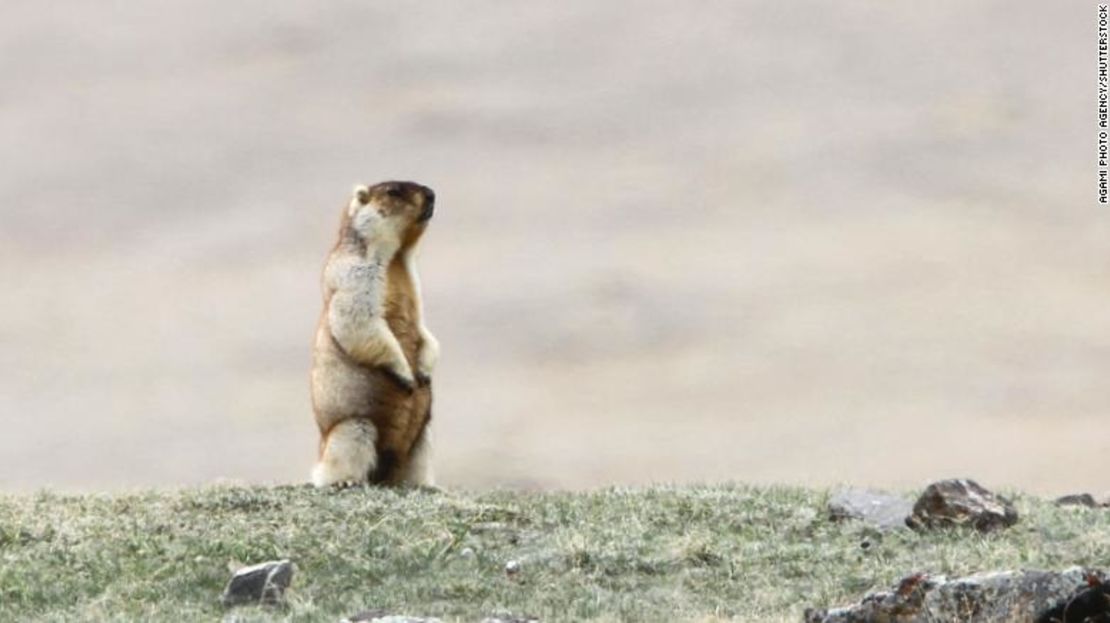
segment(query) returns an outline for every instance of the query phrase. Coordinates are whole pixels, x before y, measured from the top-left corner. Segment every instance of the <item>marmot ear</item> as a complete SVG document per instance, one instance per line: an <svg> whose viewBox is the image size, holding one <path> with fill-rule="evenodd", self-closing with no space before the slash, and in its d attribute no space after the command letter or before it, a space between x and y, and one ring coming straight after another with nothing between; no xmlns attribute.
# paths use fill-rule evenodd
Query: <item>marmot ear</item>
<svg viewBox="0 0 1110 623"><path fill-rule="evenodd" d="M370 192L368 187L364 185L356 185L353 192L355 197L360 204L365 205L370 201Z"/></svg>

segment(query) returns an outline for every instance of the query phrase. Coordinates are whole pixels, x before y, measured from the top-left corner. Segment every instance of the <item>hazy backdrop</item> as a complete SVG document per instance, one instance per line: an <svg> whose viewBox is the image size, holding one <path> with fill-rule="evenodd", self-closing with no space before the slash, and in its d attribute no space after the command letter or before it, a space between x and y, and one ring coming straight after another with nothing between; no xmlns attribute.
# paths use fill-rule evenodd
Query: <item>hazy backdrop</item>
<svg viewBox="0 0 1110 623"><path fill-rule="evenodd" d="M312 331L321 306L318 275L352 184L398 178L428 183L440 199L420 261L428 320L444 347L436 382L437 472L448 486L584 487L657 481L744 481L913 487L935 478L970 475L993 487L1010 486L1045 493L1110 492L1110 210L1095 203L1095 4L1073 2L590 2L219 2L211 0L129 3L6 1L0 14L0 490L78 490L306 480L317 447L307 381Z"/></svg>

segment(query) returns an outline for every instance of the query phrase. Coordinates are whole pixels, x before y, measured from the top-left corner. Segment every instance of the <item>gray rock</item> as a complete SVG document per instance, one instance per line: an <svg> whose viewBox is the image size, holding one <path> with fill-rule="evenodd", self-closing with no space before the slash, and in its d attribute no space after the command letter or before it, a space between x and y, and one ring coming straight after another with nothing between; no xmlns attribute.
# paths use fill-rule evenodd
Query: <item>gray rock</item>
<svg viewBox="0 0 1110 623"><path fill-rule="evenodd" d="M540 623L540 619L526 615L522 616L510 615L496 615L482 619L481 623Z"/></svg>
<svg viewBox="0 0 1110 623"><path fill-rule="evenodd" d="M1104 578L1097 575L1087 575L1087 585L1079 588L1071 595L1067 599L1059 601L1054 607L1040 614L1035 623L1110 623L1110 584L1103 582Z"/></svg>
<svg viewBox="0 0 1110 623"><path fill-rule="evenodd" d="M907 520L907 525L917 530L955 526L970 526L982 532L987 532L1011 526L1018 521L1017 511L1010 502L994 494L970 479L950 479L936 482L928 486L914 505L912 514Z"/></svg>
<svg viewBox="0 0 1110 623"><path fill-rule="evenodd" d="M862 489L848 489L834 493L829 499L827 508L831 519L837 521L849 519L860 520L883 531L906 528L906 518L913 512L913 504L909 501L894 495Z"/></svg>
<svg viewBox="0 0 1110 623"><path fill-rule="evenodd" d="M294 565L288 560L266 562L242 568L235 572L229 581L222 596L222 601L225 606L231 606L243 604L276 604L282 600L286 589L290 585L294 571Z"/></svg>
<svg viewBox="0 0 1110 623"><path fill-rule="evenodd" d="M1080 506L1093 508L1099 505L1093 496L1088 493L1066 495L1058 498L1054 501L1057 506Z"/></svg>
<svg viewBox="0 0 1110 623"><path fill-rule="evenodd" d="M894 590L867 595L860 603L852 606L827 610L807 609L804 615L805 623L937 623L955 621L970 623L1003 623L1017 621L1047 621L1053 612L1087 586L1090 578L1106 579L1103 571L1075 567L1062 572L1028 571L1009 571L978 574L963 578L949 580L942 576L913 575L903 579Z"/></svg>
<svg viewBox="0 0 1110 623"><path fill-rule="evenodd" d="M362 611L341 619L340 623L367 623L375 619L378 619L387 615L387 611L383 609L376 609L374 610L370 610Z"/></svg>
<svg viewBox="0 0 1110 623"><path fill-rule="evenodd" d="M387 614L384 610L368 610L350 616L341 620L340 623L442 623L441 619L435 618L410 617L408 616Z"/></svg>

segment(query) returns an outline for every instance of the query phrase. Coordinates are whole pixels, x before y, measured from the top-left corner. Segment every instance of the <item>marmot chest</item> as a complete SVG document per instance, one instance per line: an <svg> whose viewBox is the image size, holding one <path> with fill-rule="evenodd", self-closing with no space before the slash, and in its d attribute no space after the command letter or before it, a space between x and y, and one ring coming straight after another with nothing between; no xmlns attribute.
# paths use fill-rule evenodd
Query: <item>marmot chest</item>
<svg viewBox="0 0 1110 623"><path fill-rule="evenodd" d="M410 364L415 364L420 345L418 293L412 279L404 268L395 263L390 268L386 284L386 294L384 304L384 317L391 331L398 341Z"/></svg>

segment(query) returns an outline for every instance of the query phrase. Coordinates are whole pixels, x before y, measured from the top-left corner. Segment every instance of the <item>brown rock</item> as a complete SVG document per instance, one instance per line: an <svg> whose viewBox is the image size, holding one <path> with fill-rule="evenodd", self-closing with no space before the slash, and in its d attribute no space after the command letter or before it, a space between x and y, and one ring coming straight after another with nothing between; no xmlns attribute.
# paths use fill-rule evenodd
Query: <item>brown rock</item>
<svg viewBox="0 0 1110 623"><path fill-rule="evenodd" d="M970 526L983 533L1012 526L1018 521L1017 511L1009 501L996 495L970 479L949 479L930 484L914 505L912 514L905 523L916 530L956 526Z"/></svg>

